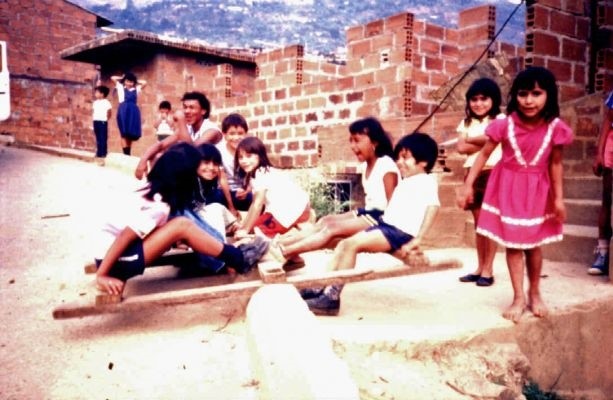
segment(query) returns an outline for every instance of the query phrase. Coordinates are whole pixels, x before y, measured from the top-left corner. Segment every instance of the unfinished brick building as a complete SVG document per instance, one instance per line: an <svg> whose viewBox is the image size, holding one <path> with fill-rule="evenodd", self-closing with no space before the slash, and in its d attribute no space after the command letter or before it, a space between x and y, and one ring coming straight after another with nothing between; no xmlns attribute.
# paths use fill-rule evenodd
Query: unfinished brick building
<svg viewBox="0 0 613 400"><path fill-rule="evenodd" d="M341 170L351 170L354 158L346 146L346 127L354 119L369 115L377 116L395 138L415 129L438 104L436 94L466 70L484 51L486 58L500 61L490 70L502 84L524 65L544 65L555 72L560 82L562 102L613 87L611 39L613 7L610 1L546 0L528 2L526 12L526 48L498 42L485 51L495 33L496 9L488 5L461 11L457 28L448 28L415 19L412 13L403 13L347 29L347 63L342 65L311 58L297 45L257 54L223 50L191 43L179 42L144 32L127 31L98 37L96 28L107 25L108 21L64 0L43 2L9 0L0 4L0 39L8 41L11 74L12 112L10 119L0 123L0 132L12 134L18 142L85 149L94 149L90 115L93 87L98 78L110 85L110 75L129 69L150 83L139 98L143 119L144 137L133 147L136 155L155 140L152 125L159 101L166 98L178 107L181 94L187 90L203 90L212 99L214 120L220 121L228 112L238 111L247 117L251 130L266 141L277 164L284 167L311 167L344 161ZM450 137L461 113L454 110L451 99L420 128L440 141ZM587 167L580 161L593 155L594 127L571 115L579 140L573 156L577 159L577 172ZM115 124L110 123L110 150L119 150L118 132ZM589 107L583 111L597 118L598 111ZM461 98L464 89L461 85L455 90Z"/></svg>

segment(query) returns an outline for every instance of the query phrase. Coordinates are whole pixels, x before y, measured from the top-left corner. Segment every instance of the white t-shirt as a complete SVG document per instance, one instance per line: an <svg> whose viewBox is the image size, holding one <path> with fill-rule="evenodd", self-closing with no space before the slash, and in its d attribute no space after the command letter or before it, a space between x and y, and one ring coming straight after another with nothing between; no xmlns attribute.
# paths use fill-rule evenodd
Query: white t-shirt
<svg viewBox="0 0 613 400"><path fill-rule="evenodd" d="M234 168L235 155L231 153L227 148L227 143L224 137L215 145L221 154L222 164L228 180L230 190L235 191L243 187L241 181L236 178Z"/></svg>
<svg viewBox="0 0 613 400"><path fill-rule="evenodd" d="M398 184L393 193L387 208L382 217L383 221L414 237L418 234L423 223L426 211L429 206L440 206L438 191L438 183L435 176L431 174L421 173L401 180Z"/></svg>
<svg viewBox="0 0 613 400"><path fill-rule="evenodd" d="M220 131L219 130L218 126L207 118L208 119L203 119L202 123L198 131L194 132L193 128L191 125L187 125L188 131L193 141L195 141L199 139L205 132L212 129L216 130Z"/></svg>
<svg viewBox="0 0 613 400"><path fill-rule="evenodd" d="M145 191L139 191L118 201L116 205L107 207L109 214L100 218L104 218L101 225L101 229L98 236L95 240L96 249L94 255L96 259L103 259L106 253L118 235L127 227L133 230L141 239L145 237L156 228L166 223L170 210L168 205L160 200L149 200L143 197Z"/></svg>
<svg viewBox="0 0 613 400"><path fill-rule="evenodd" d="M473 118L467 128L463 120L460 122L456 130L459 135L465 138L470 138L480 136L485 134L485 129L492 120L492 119L488 117L480 121ZM499 144L490 155L484 167L489 169L496 165L502 156L501 146ZM480 152L476 152L469 155L465 161L464 168L470 168L474 163L479 153ZM505 115L501 113L495 118L498 119L505 118Z"/></svg>
<svg viewBox="0 0 613 400"><path fill-rule="evenodd" d="M388 156L378 157L369 176L367 178L365 173L366 169L366 162L364 162L360 165L362 176L362 184L365 194L365 209L370 210L375 209L384 211L388 205L383 178L388 173L395 173L400 181L400 174L396 163Z"/></svg>
<svg viewBox="0 0 613 400"><path fill-rule="evenodd" d="M265 205L266 211L273 215L284 227L288 227L292 226L305 210L309 202L309 196L300 186L289 177L288 173L282 171L274 168L265 169L261 167L256 171L254 178L249 181L254 195L263 190L266 190L265 199Z"/></svg>
<svg viewBox="0 0 613 400"><path fill-rule="evenodd" d="M124 86L121 82L117 82L116 84L116 88L117 92L118 102L121 103L124 101L125 97L125 90L126 90ZM136 90L137 94L141 92L141 87L142 86L138 85L134 88L128 89L129 90Z"/></svg>
<svg viewBox="0 0 613 400"><path fill-rule="evenodd" d="M93 101L93 121L108 121L108 110L112 109L112 106L110 102L106 97L102 99L97 99Z"/></svg>

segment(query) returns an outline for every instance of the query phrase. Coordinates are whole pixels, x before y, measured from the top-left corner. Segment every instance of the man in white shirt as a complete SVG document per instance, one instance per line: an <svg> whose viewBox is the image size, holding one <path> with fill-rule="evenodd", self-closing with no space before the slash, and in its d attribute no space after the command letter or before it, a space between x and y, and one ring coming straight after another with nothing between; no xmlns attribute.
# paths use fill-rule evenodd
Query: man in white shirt
<svg viewBox="0 0 613 400"><path fill-rule="evenodd" d="M156 159L160 154L172 145L180 141L184 141L192 143L196 145L203 143L217 144L223 136L220 130L214 123L209 120L210 112L210 102L204 93L194 91L185 93L182 98L183 110L175 112L174 116L176 132L162 141L156 143L149 147L141 157L135 171L135 175L138 179L142 179L145 175L148 169L149 162Z"/></svg>

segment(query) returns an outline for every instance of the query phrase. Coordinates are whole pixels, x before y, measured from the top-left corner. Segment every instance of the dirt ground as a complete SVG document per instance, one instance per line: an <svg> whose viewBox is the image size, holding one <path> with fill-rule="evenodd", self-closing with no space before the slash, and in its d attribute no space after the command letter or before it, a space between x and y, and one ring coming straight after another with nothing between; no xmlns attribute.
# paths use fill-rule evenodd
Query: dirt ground
<svg viewBox="0 0 613 400"><path fill-rule="evenodd" d="M82 300L93 292L92 278L83 274L82 265L91 258L91 237L96 210L105 205L116 191L133 189L139 184L128 175L111 168L25 149L0 146L0 323L2 330L0 337L0 399L255 399L258 394L258 383L251 370L245 336L246 326L244 309L249 299L243 297L213 301L202 304L149 310L142 312L58 321L52 319L52 309L65 302ZM512 294L501 252L497 257L496 270L497 283L486 291L457 283L457 276L471 270L475 259L472 249L452 249L446 252L434 251L434 257L459 257L466 262L463 269L374 282L349 285L344 291L341 315L336 318L321 318L323 326L338 343L384 343L391 346L396 341L412 342L474 335L487 329L506 328L513 325L499 316ZM549 263L545 266L551 279L544 279L543 294L554 311L580 303L613 296L613 286L604 278L587 277L582 266ZM146 291L164 284L182 287L193 285L193 281L175 279L172 267L163 267L147 273L131 286L133 291ZM369 398L393 398L382 395L384 378L380 369ZM416 398L414 389L403 384L396 382L396 398ZM309 264L322 268L324 254L306 256ZM363 263L390 264L388 257L366 258ZM374 371L362 371L360 379L367 380Z"/></svg>

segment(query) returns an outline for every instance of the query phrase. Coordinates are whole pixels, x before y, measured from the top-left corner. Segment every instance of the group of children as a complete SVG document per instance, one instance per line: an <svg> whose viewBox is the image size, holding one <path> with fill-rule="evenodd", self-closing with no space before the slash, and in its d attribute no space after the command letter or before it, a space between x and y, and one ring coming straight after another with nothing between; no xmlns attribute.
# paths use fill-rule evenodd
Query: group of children
<svg viewBox="0 0 613 400"><path fill-rule="evenodd" d="M305 252L337 244L329 266L332 270L353 268L359 252L385 252L398 255L406 254L417 246L432 224L440 205L436 178L430 174L438 156L438 145L429 135L417 132L404 136L394 145L376 118L359 119L349 126L349 145L362 166L362 183L366 194L364 207L347 213L325 216L313 224L306 224L311 214L308 193L271 164L264 142L248 133L247 122L238 114L230 114L222 122L222 140L215 144L205 143L197 146L181 141L170 146L156 160L147 176L148 184L122 221L105 230L107 252L97 257L99 286L110 293L119 293L126 279L141 272L145 266L175 243L183 241L197 253L222 263L215 271L227 268L245 272L265 251L283 264ZM562 224L566 213L562 196L562 147L572 141L572 130L559 119L558 93L554 75L543 67L529 67L517 75L510 90L506 117L500 113L501 95L497 85L488 79L476 80L467 92L466 119L460 123L458 151L473 155L467 162L467 176L457 196L458 206L473 211L477 236L478 268L459 280L487 287L494 282L492 265L497 243L505 247L514 295L513 302L502 315L516 323L527 307L538 317L548 313L540 294L539 284L542 265L541 245L562 239ZM315 314L335 315L339 312L342 284L302 290L301 295ZM220 236L209 234L212 221L206 210L213 203L225 209L224 223L215 230ZM227 232L248 241L236 247L224 242ZM523 287L524 256L530 284L526 298ZM122 259L138 260L136 267L124 266ZM247 212L242 218L237 209Z"/></svg>

